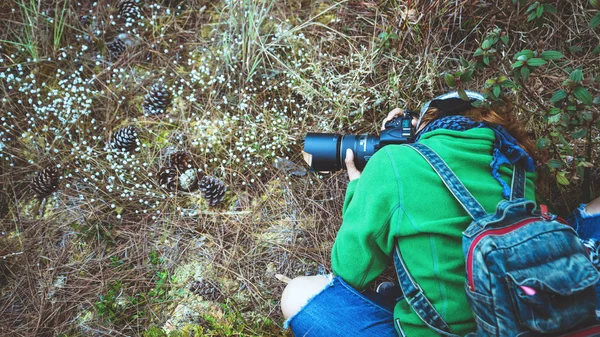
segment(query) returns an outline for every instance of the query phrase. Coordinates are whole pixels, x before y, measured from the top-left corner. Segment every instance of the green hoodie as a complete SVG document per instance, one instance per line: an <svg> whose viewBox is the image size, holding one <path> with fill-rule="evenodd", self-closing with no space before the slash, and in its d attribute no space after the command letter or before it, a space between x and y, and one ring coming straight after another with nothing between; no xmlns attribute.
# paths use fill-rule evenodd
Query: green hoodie
<svg viewBox="0 0 600 337"><path fill-rule="evenodd" d="M359 290L363 290L389 266L394 246L397 243L410 273L421 287L427 297L456 334L464 335L475 330L475 323L464 292L465 276L465 267L461 241L463 232L472 220L447 189L430 165L415 151L405 146L390 145L382 148L369 161L360 178L349 183L342 212L343 222L332 249L332 265L334 273ZM449 130L436 130L423 135L419 142L427 145L440 155L468 189L488 212L494 212L502 197L502 185L491 176L491 167L494 132L486 128L477 128L462 132ZM440 336L425 326L404 300L397 303L394 309L395 326L400 325L407 337ZM526 188L526 197L535 201L534 190L535 173L527 173ZM505 165L499 168L499 175L510 185L513 168Z"/></svg>

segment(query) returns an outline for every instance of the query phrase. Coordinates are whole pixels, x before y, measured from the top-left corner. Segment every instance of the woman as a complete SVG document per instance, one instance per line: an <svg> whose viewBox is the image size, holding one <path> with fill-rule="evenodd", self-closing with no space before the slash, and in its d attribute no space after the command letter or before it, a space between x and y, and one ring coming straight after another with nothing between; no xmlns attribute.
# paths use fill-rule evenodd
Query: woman
<svg viewBox="0 0 600 337"><path fill-rule="evenodd" d="M350 179L342 212L343 222L332 249L332 266L335 277L318 276L296 278L289 283L282 296L282 311L296 336L334 336L339 335L362 336L440 336L422 322L405 300L400 299L392 308L380 295L365 290L388 266L395 246L397 245L409 271L433 305L455 334L464 335L475 330L475 322L464 292L465 268L461 242L462 236L471 219L440 180L429 164L414 150L404 146L390 145L382 148L370 159L362 174L354 167L352 151L348 150L345 161ZM468 92L471 102L462 101L456 93L449 93L429 102L422 108L419 119L412 121L417 130L416 142L423 143L439 154L489 214L494 212L499 201L509 196L513 164L521 165L527 169L525 198L535 200L534 144L509 114L502 114L489 109L471 107L472 101L484 99L479 93ZM395 108L383 123L404 112ZM595 203L589 207L595 213Z"/></svg>

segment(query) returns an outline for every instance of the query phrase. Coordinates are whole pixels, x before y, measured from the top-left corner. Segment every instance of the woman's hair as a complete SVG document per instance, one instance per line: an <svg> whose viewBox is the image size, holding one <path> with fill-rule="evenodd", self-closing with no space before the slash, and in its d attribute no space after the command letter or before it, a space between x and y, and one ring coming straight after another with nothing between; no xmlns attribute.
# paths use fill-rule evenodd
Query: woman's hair
<svg viewBox="0 0 600 337"><path fill-rule="evenodd" d="M538 156L535 143L528 134L526 130L513 117L510 109L495 110L488 108L478 108L474 107L460 113L460 115L467 117L477 122L485 122L502 126L504 129L516 139L520 147L524 149L534 160L538 160ZM441 113L437 108L433 107L426 111L421 120L421 125L425 125L434 120L440 117Z"/></svg>

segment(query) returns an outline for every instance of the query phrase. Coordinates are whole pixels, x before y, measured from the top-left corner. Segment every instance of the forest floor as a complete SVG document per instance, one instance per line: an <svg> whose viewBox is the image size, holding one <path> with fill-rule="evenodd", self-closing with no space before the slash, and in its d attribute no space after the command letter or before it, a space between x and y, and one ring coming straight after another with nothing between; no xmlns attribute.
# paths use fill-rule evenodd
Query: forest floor
<svg viewBox="0 0 600 337"><path fill-rule="evenodd" d="M340 222L347 177L344 172L325 174L309 173L301 155L305 133L376 134L383 118L395 107L417 110L423 102L453 89L485 90L491 101L510 103L540 148L539 170L545 181L538 194L560 214L598 195L598 109L600 101L600 19L597 0L551 1L429 1L181 0L118 1L114 0L2 0L0 10L0 336L286 336L278 301L285 284L276 275L294 276L331 273L329 255Z"/></svg>

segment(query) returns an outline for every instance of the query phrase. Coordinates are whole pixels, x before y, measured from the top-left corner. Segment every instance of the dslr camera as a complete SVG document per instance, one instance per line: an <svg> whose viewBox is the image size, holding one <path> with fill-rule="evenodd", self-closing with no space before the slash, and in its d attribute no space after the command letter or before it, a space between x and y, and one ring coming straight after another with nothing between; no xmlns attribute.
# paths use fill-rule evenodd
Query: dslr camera
<svg viewBox="0 0 600 337"><path fill-rule="evenodd" d="M362 170L374 153L383 147L390 144L401 144L413 142L415 130L412 124L413 116L420 116L414 112L406 110L403 116L394 118L385 124L385 129L378 135L344 135L329 133L308 133L305 138L304 146L305 158L309 164L311 171L337 171L341 169L346 169L345 161L346 151L349 147L354 153L354 162L357 169Z"/></svg>

